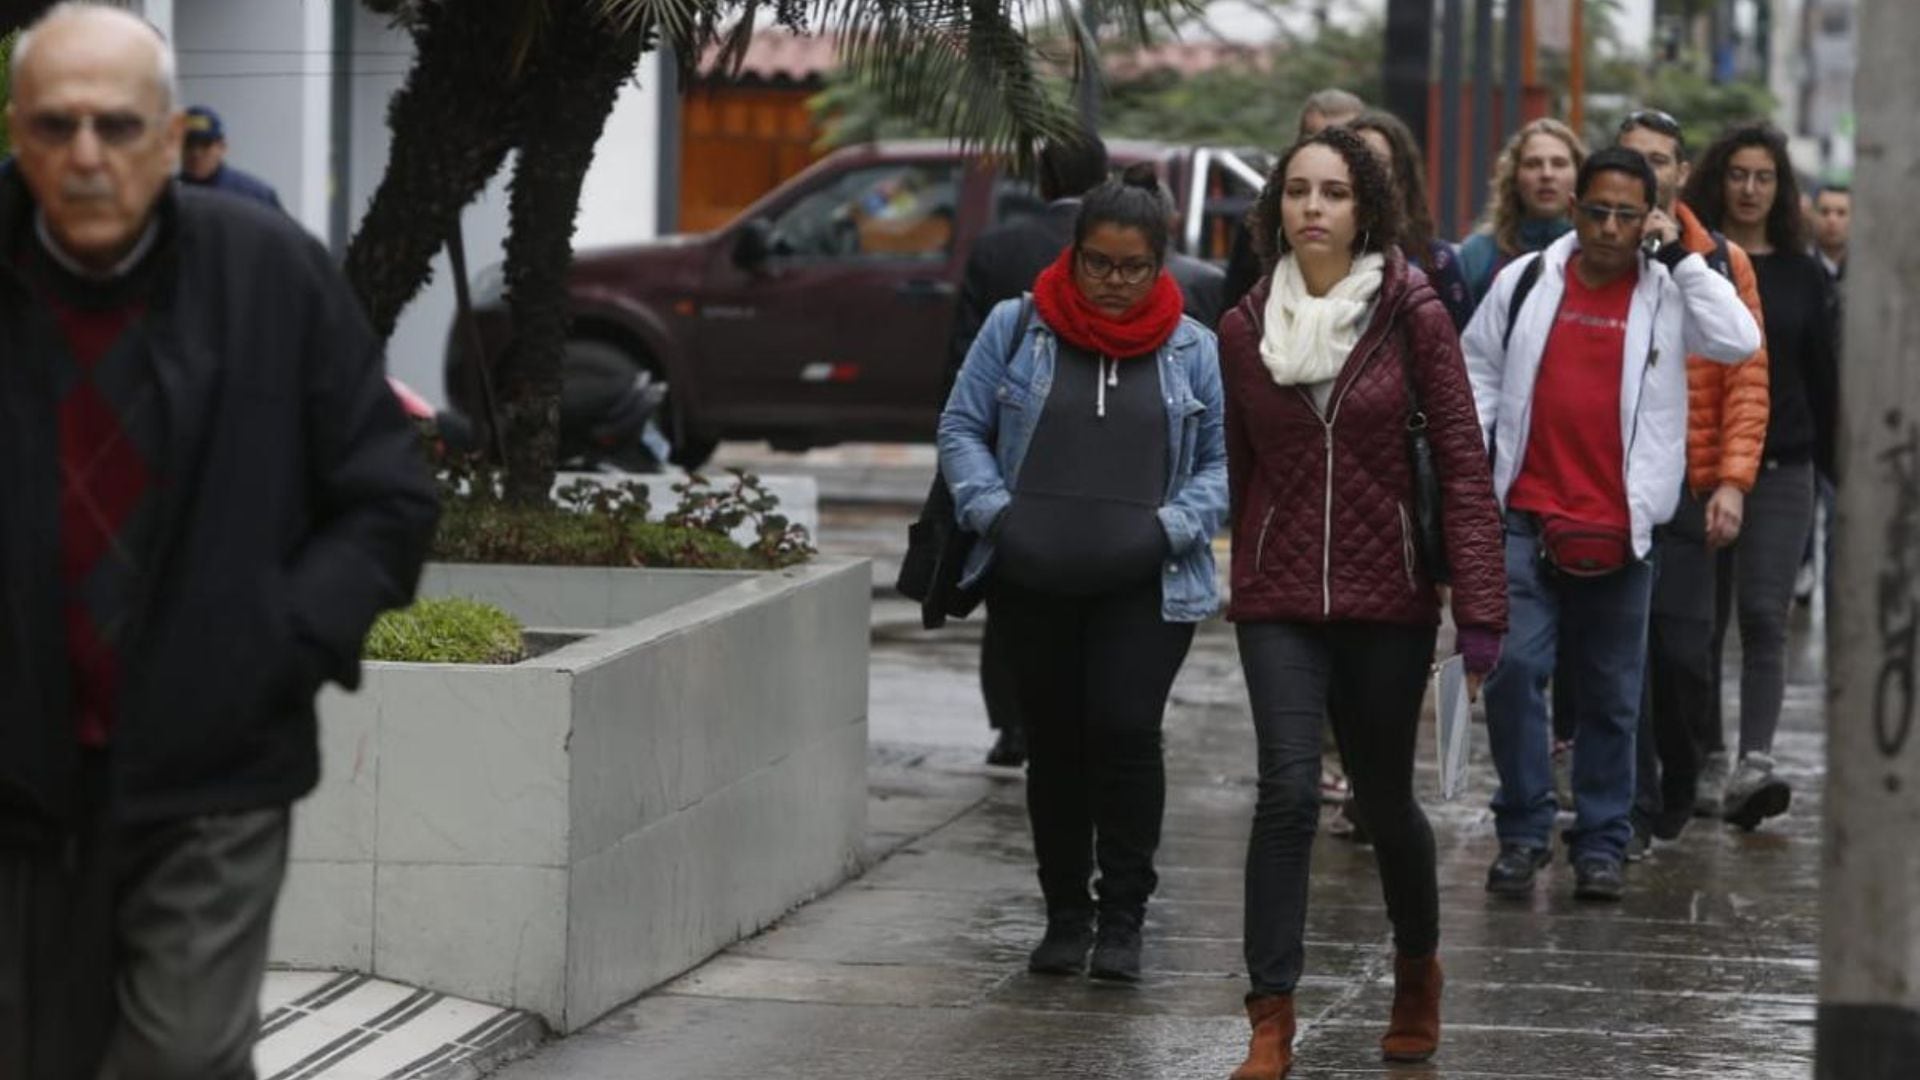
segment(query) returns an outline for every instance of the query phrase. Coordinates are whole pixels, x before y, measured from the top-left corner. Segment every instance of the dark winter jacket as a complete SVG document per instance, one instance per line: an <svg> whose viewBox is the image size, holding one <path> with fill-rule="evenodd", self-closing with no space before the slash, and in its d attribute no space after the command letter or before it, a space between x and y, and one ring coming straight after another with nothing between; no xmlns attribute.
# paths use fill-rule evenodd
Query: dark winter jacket
<svg viewBox="0 0 1920 1080"><path fill-rule="evenodd" d="M278 197L272 187L258 177L233 167L222 164L211 176L202 181L182 173L179 178L183 184L226 193L254 200L277 209L283 209Z"/></svg>
<svg viewBox="0 0 1920 1080"><path fill-rule="evenodd" d="M362 640L377 614L411 599L437 515L433 487L412 431L385 381L381 346L329 255L286 216L251 201L177 186L163 196L145 341L166 419L166 448L153 466L160 495L152 536L153 569L131 602L118 707L108 750L111 810L123 821L146 821L282 805L308 792L318 780L315 694L324 680L358 686ZM62 622L57 411L49 358L28 345L55 337L9 259L0 262L0 479L7 510L0 518L0 844L48 841L73 814L80 750L70 712L71 679ZM0 177L0 251L15 252L31 237L33 204L16 173Z"/></svg>
<svg viewBox="0 0 1920 1080"><path fill-rule="evenodd" d="M1410 410L1402 362L1410 363L1415 387L1421 396L1443 490L1441 519L1452 573L1454 617L1457 623L1503 633L1508 622L1504 538L1470 385L1448 311L1420 273L1392 250L1372 317L1335 382L1324 421L1307 388L1275 384L1258 351L1271 279L1263 279L1222 324L1221 338L1233 542L1229 618L1238 621L1434 623L1438 618L1437 591L1415 555L1412 473L1405 427Z"/></svg>

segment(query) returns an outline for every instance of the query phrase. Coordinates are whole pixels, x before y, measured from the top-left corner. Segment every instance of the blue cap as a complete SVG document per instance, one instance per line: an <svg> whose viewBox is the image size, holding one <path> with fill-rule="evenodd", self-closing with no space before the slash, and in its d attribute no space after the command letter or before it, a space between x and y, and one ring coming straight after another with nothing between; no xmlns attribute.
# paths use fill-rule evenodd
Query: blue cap
<svg viewBox="0 0 1920 1080"><path fill-rule="evenodd" d="M196 105L186 109L186 140L191 141L223 141L225 137L223 124L218 114L208 107L201 105Z"/></svg>

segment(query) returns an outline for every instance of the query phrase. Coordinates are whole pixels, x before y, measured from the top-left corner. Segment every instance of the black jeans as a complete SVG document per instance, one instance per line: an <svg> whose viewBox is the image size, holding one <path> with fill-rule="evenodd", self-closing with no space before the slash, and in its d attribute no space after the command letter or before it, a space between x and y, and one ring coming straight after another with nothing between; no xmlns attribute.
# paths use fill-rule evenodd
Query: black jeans
<svg viewBox="0 0 1920 1080"><path fill-rule="evenodd" d="M1158 883L1153 861L1159 843L1165 798L1162 722L1173 681L1188 652L1195 626L1162 619L1160 583L1153 581L1127 591L1096 597L1063 597L996 582L989 595L990 618L1009 667L1028 741L1027 799L1042 891L1051 915L1091 910L1088 883L1097 864L1101 914L1138 920Z"/></svg>
<svg viewBox="0 0 1920 1080"><path fill-rule="evenodd" d="M1717 557L1706 545L1704 502L1690 491L1683 494L1674 518L1654 533L1655 580L1649 629L1649 660L1637 746L1636 791L1634 814L1636 828L1651 831L1663 815L1682 824L1692 812L1702 755L1694 733L1702 718L1713 714L1716 683L1713 647Z"/></svg>
<svg viewBox="0 0 1920 1080"><path fill-rule="evenodd" d="M1259 789L1246 870L1245 952L1254 994L1291 994L1302 972L1311 851L1319 809L1320 732L1330 719L1348 769L1361 822L1371 833L1397 952L1414 958L1434 954L1440 937L1434 835L1413 791L1414 760L1421 706L1434 652L1436 628L1351 622L1330 624L1242 623L1237 629L1258 744Z"/></svg>
<svg viewBox="0 0 1920 1080"><path fill-rule="evenodd" d="M102 761L90 764L88 820L67 841L45 851L0 853L0 1076L30 1080L89 1080L96 1075L134 1080L253 1080L252 1052L259 1025L258 1001L268 953L270 923L286 867L290 814L285 807L129 826L111 824L100 801Z"/></svg>
<svg viewBox="0 0 1920 1080"><path fill-rule="evenodd" d="M1717 614L1712 643L1715 679L1712 709L1696 736L1707 752L1725 751L1720 664L1727 627L1737 619L1741 647L1739 753L1770 753L1782 710L1787 674L1786 654L1794 585L1807 539L1813 528L1815 475L1812 463L1781 464L1766 462L1746 500L1741 534L1734 546L1721 552L1717 580Z"/></svg>

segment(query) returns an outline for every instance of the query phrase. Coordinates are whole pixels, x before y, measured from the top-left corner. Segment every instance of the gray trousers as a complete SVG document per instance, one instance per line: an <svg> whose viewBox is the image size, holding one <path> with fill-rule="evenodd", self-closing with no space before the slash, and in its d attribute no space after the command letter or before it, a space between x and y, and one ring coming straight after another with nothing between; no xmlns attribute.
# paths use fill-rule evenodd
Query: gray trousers
<svg viewBox="0 0 1920 1080"><path fill-rule="evenodd" d="M252 1051L259 1027L258 1005L273 910L285 873L290 815L287 807L233 814L205 816L137 827L90 822L68 841L48 850L0 852L0 1078L29 1080L253 1080Z"/></svg>
<svg viewBox="0 0 1920 1080"><path fill-rule="evenodd" d="M1717 576L1716 617L1712 643L1714 684L1713 707L1703 717L1706 725L1696 734L1703 749L1716 752L1725 750L1720 660L1728 627L1737 617L1741 646L1739 753L1770 753L1784 702L1788 625L1795 583L1814 518L1814 466L1810 463L1778 465L1765 464L1745 502L1742 530L1736 544L1721 553Z"/></svg>

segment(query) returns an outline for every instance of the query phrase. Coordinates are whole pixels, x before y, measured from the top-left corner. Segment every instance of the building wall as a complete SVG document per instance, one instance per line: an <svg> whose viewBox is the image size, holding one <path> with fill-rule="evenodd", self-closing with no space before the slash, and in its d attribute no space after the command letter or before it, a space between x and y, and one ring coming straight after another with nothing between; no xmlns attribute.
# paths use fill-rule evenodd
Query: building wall
<svg viewBox="0 0 1920 1080"><path fill-rule="evenodd" d="M219 113L227 132L230 163L265 180L278 191L285 209L316 235L325 237L328 205L328 120L332 70L331 37L332 0L171 0L166 4L149 4L148 17L171 22L184 104L206 104Z"/></svg>

